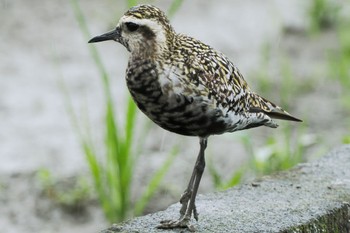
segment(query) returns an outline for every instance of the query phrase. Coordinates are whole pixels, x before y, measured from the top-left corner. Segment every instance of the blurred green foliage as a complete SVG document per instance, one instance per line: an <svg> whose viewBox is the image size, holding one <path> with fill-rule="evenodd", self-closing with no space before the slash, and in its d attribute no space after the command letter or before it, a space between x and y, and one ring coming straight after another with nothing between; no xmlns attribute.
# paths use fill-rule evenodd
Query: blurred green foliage
<svg viewBox="0 0 350 233"><path fill-rule="evenodd" d="M350 20L347 19L342 20L337 29L337 36L339 44L339 49L331 54L329 62L329 73L331 78L340 85L342 97L341 101L347 112L350 112L350 53Z"/></svg>
<svg viewBox="0 0 350 233"><path fill-rule="evenodd" d="M338 18L338 14L340 7L334 2L336 1L328 0L312 0L311 5L309 9L310 29L310 33L317 34L323 29L329 28L333 26L337 23Z"/></svg>
<svg viewBox="0 0 350 233"><path fill-rule="evenodd" d="M54 179L50 171L46 169L42 169L37 172L37 178L41 186L42 186L43 194L50 199L55 203L65 209L71 212L75 212L80 211L85 207L87 202L91 201L92 197L91 192L91 188L87 181L85 177L62 179L64 180L58 180Z"/></svg>

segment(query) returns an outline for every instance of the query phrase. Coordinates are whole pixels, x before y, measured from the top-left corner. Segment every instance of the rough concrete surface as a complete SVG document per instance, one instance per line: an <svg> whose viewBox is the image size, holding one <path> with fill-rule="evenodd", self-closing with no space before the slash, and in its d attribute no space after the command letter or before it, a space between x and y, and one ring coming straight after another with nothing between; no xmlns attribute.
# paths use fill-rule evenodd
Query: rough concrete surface
<svg viewBox="0 0 350 233"><path fill-rule="evenodd" d="M350 232L350 146L344 146L334 150L318 161L307 164L302 164L287 172L282 172L256 180L252 183L240 185L230 190L203 195L198 195L197 206L200 216L198 222L193 222L197 232L284 232L288 233L295 232ZM159 230L155 228L162 219L178 219L179 204L174 204L166 210L133 219L107 229L102 233L129 232L187 232L183 229L169 230Z"/></svg>

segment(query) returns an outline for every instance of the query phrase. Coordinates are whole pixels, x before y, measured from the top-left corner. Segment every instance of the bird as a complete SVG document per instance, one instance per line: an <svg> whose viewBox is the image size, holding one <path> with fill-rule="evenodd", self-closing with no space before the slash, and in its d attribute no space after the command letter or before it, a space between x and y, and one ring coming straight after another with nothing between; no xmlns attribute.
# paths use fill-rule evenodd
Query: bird
<svg viewBox="0 0 350 233"><path fill-rule="evenodd" d="M190 224L193 218L198 221L198 213L195 203L199 185L205 168L205 152L209 136L238 131L263 126L274 128L279 127L274 119L301 122L301 120L293 116L280 107L251 90L238 68L231 62L227 56L208 45L192 37L178 33L174 30L166 14L156 6L145 4L132 7L122 16L113 30L98 36L93 37L88 43L93 43L112 40L119 43L125 47L130 53L125 77L127 86L134 101L140 110L156 124L168 131L181 135L198 137L200 148L188 185L180 199L180 218L173 220L162 220L157 227L162 229L187 228L194 232L194 226Z"/></svg>

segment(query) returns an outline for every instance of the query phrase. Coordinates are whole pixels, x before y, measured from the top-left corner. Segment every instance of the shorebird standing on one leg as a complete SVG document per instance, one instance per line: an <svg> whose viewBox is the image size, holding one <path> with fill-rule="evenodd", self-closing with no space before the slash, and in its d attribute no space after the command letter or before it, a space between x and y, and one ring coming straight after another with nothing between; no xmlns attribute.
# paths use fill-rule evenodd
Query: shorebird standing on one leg
<svg viewBox="0 0 350 233"><path fill-rule="evenodd" d="M186 227L193 229L190 223L191 215L198 221L198 215L195 204L196 195L205 166L204 154L209 136L261 126L266 126L274 128L278 126L272 119L278 119L294 121L301 121L288 113L280 107L251 91L241 73L225 55L215 50L211 47L191 37L176 33L173 29L165 14L158 8L150 5L139 5L128 10L119 21L115 29L102 35L92 38L89 43L112 40L122 43L131 54L128 64L126 76L127 85L131 94L139 109L143 112L154 122L166 130L188 136L198 136L200 140L200 151L189 183L180 200L181 206L179 220L162 221L159 228L169 228Z"/></svg>

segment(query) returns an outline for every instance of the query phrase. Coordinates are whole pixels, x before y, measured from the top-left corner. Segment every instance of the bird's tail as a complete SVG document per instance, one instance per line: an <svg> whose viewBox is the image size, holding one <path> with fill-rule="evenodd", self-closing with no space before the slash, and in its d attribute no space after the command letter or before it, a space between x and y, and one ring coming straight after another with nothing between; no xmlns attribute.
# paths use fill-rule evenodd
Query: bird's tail
<svg viewBox="0 0 350 233"><path fill-rule="evenodd" d="M286 120L291 121L301 122L303 121L293 116L283 109L270 101L254 93L251 93L250 96L251 97L249 103L250 109L249 107L249 112L254 113L256 113L261 112L274 119Z"/></svg>

